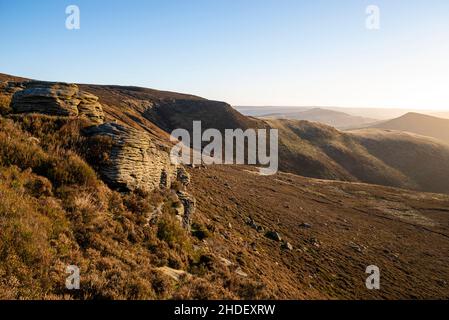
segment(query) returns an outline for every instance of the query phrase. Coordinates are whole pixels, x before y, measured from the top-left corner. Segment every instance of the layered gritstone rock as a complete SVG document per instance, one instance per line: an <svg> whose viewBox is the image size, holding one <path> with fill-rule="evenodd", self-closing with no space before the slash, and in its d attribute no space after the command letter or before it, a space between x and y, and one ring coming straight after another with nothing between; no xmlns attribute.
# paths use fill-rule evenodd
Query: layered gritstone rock
<svg viewBox="0 0 449 320"><path fill-rule="evenodd" d="M168 153L160 150L157 145L153 142L150 136L144 132L115 123L104 123L104 124L88 128L84 132L89 136L94 137L103 136L112 138L112 145L109 155L109 165L100 168L100 173L105 181L114 188L122 190L131 190L140 189L150 191L160 187L169 187L172 181L176 180L176 166L171 164L170 158Z"/></svg>
<svg viewBox="0 0 449 320"><path fill-rule="evenodd" d="M18 91L25 89L25 87L23 83L21 82L10 81L6 81L1 83L0 84L0 90L4 93L11 95Z"/></svg>
<svg viewBox="0 0 449 320"><path fill-rule="evenodd" d="M98 101L98 97L92 94L83 91L79 91L78 96L80 100L78 107L79 116L84 117L89 119L93 122L100 124L104 122L104 115L102 105Z"/></svg>
<svg viewBox="0 0 449 320"><path fill-rule="evenodd" d="M76 84L58 83L38 81L29 81L21 84L24 90L19 90L14 93L11 103L11 107L14 113L37 113L58 116L75 116L84 117L98 124L102 123L104 119L104 115L102 107L98 101L98 97L86 92L80 90Z"/></svg>

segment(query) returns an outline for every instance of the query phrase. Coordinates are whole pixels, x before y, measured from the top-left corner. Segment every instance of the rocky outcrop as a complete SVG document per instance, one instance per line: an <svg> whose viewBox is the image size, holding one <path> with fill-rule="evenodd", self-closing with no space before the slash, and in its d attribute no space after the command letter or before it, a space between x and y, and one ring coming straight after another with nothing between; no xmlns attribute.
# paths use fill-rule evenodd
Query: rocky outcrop
<svg viewBox="0 0 449 320"><path fill-rule="evenodd" d="M184 167L181 166L177 168L177 179L183 186L187 187L190 183L190 176L189 174Z"/></svg>
<svg viewBox="0 0 449 320"><path fill-rule="evenodd" d="M80 102L78 105L78 112L80 117L84 117L90 120L95 123L100 124L104 122L104 114L102 106L98 101L100 99L96 96L87 92L79 91L78 98Z"/></svg>
<svg viewBox="0 0 449 320"><path fill-rule="evenodd" d="M182 225L185 229L190 230L191 223L192 217L196 209L196 200L194 197L183 191L178 191L177 194L178 198L182 205L181 215L180 216Z"/></svg>
<svg viewBox="0 0 449 320"><path fill-rule="evenodd" d="M63 116L75 116L84 117L97 124L103 123L104 115L102 107L98 101L98 97L86 92L80 90L76 84L58 83L38 81L30 81L17 85L13 86L16 90L12 98L11 107L14 113L39 113L48 115Z"/></svg>
<svg viewBox="0 0 449 320"><path fill-rule="evenodd" d="M104 124L88 128L84 131L87 136L94 137L102 136L111 138L112 142L111 150L109 150L109 165L100 167L100 173L104 180L111 186L120 190L131 190L140 189L150 191L163 186L170 186L170 183L176 179L176 166L171 164L169 155L166 151L161 151L149 135L142 131L115 123L104 123Z"/></svg>

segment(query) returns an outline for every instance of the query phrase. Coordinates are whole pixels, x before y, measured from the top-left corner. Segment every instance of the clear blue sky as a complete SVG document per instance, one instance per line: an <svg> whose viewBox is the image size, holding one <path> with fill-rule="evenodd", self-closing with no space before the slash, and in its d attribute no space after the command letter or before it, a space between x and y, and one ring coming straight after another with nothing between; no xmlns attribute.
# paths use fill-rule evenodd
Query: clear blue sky
<svg viewBox="0 0 449 320"><path fill-rule="evenodd" d="M48 1L0 0L0 72L40 79L72 82L135 85L191 93L237 105L308 105L360 107L389 107L449 109L449 1L445 0L248 0L94 0ZM66 7L72 4L78 5L81 12L81 30L69 30L65 29ZM372 31L365 28L365 9L370 3L380 7L380 30Z"/></svg>

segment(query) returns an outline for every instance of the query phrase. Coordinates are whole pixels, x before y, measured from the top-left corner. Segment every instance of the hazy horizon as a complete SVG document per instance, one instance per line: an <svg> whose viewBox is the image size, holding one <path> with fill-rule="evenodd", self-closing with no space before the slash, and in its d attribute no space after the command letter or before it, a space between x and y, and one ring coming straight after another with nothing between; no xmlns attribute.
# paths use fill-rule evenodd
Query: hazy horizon
<svg viewBox="0 0 449 320"><path fill-rule="evenodd" d="M442 110L418 109L403 108L363 107L356 108L332 106L232 106L238 111L245 115L258 117L276 114L283 114L287 115L290 113L294 113L314 109L321 109L341 112L349 115L369 118L377 120L387 120L399 117L411 112L434 116L434 117L447 118L449 119L449 111Z"/></svg>

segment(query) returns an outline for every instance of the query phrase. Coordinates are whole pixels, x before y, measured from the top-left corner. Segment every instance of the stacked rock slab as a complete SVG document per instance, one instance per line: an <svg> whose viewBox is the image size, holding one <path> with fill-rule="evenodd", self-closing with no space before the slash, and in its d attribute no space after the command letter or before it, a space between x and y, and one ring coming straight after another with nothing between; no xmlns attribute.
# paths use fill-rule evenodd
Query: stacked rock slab
<svg viewBox="0 0 449 320"><path fill-rule="evenodd" d="M83 91L79 91L78 96L80 100L78 107L78 112L81 117L85 117L89 119L93 122L100 124L104 122L104 115L102 105L98 101L98 97L92 94Z"/></svg>
<svg viewBox="0 0 449 320"><path fill-rule="evenodd" d="M19 90L14 93L11 103L11 107L14 113L37 113L58 116L75 116L84 117L98 124L102 123L104 119L104 115L102 107L98 101L98 97L86 92L81 91L76 84L59 83L39 81L29 81L22 83L23 90Z"/></svg>
<svg viewBox="0 0 449 320"><path fill-rule="evenodd" d="M101 136L110 137L113 143L109 155L109 165L101 168L100 173L105 181L111 186L120 190L131 190L140 189L150 191L160 187L163 184L169 186L171 181L176 180L176 166L172 165L170 159L169 154L159 149L156 144L152 141L150 136L144 132L115 123L104 123L104 124L88 128L85 132L90 137Z"/></svg>

